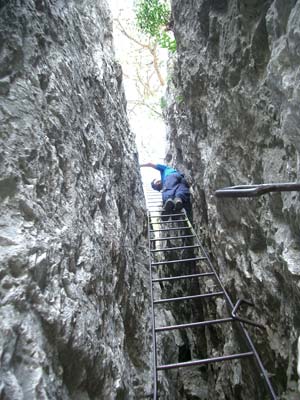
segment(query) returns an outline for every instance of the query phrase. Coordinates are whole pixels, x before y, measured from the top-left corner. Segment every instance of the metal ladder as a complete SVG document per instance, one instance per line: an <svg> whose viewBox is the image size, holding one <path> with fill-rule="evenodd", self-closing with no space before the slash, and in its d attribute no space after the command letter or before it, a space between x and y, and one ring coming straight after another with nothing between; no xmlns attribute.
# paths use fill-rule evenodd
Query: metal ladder
<svg viewBox="0 0 300 400"><path fill-rule="evenodd" d="M153 362L154 382L153 399L158 400L158 372L171 369L203 365L237 359L248 358L253 358L256 362L258 369L266 385L267 390L271 399L276 400L277 398L267 373L251 339L244 325L249 324L257 327L264 328L261 324L252 321L237 315L237 311L242 303L254 305L245 300L240 300L234 305L220 279L199 238L191 224L184 210L178 214L161 215L161 194L153 194L145 190L148 213L148 233L149 245L152 316L153 352ZM159 364L157 352L157 335L163 332L180 329L194 328L227 323L232 323L239 324L247 346L249 351L241 353L232 354L169 364ZM190 300L210 298L212 300L221 296L224 298L231 313L229 317L210 320L157 327L155 319L155 309L160 305L172 302L181 302ZM217 291L169 298L157 299L154 298L154 286L162 282L175 282L199 279L200 280L208 276L213 278L219 288ZM154 270L161 267L180 264L186 265L193 262L199 268L199 272L195 273L153 278ZM178 258L174 260L168 260L156 261L156 256L161 253L185 250L190 250L193 249L198 249L201 255L188 258ZM188 245L180 244L173 247L154 248L158 242L163 243L170 240L175 240L181 242L188 240L194 242ZM161 238L161 234L166 235Z"/></svg>

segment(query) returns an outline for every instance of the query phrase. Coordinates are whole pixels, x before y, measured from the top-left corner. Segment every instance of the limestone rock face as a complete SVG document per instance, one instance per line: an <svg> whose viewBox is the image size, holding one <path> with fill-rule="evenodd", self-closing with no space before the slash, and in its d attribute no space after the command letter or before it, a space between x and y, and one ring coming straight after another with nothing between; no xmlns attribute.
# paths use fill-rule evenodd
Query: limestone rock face
<svg viewBox="0 0 300 400"><path fill-rule="evenodd" d="M210 0L188 1L172 0L172 7L178 50L170 78L167 115L170 146L168 158L172 164L182 169L191 180L194 199L194 223L210 241L206 242L213 256L221 277L233 300L245 298L255 303L255 309L243 310L243 314L266 325L267 329L262 332L249 327L250 332L278 394L285 399L296 399L300 395L297 391L297 343L300 326L299 314L300 298L299 194L295 192L269 195L252 199L218 199L213 195L216 189L226 186L256 183L289 182L299 181L300 121L300 0ZM257 392L257 380L250 377L255 367L241 368L231 362L213 368L207 398L213 399L252 399L265 398L263 394ZM223 354L232 346L231 335L223 328L218 329L214 339L207 334L207 346L218 347Z"/></svg>
<svg viewBox="0 0 300 400"><path fill-rule="evenodd" d="M0 65L1 175L0 186L1 216L0 250L1 304L0 350L1 354L0 397L5 400L62 399L141 399L151 390L149 304L147 257L145 253L145 220L143 199L134 140L128 125L120 66L114 61L111 20L105 0L66 1L32 0L0 1Z"/></svg>

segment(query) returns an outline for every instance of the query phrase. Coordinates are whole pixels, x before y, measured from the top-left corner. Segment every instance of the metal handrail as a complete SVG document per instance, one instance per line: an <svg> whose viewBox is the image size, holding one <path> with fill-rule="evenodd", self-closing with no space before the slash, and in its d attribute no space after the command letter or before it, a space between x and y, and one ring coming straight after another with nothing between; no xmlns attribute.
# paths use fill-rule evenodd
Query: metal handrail
<svg viewBox="0 0 300 400"><path fill-rule="evenodd" d="M278 400L274 390L269 378L268 374L264 367L259 355L249 334L242 322L238 321L238 322L243 333L249 348L250 348L253 353L254 357L263 377L272 400ZM234 305L218 274L211 261L198 236L193 227L192 227L191 231L195 234L197 240L200 245L202 253L207 259L210 267L212 271L215 275L215 277L224 293L227 304L232 311L236 311L238 305Z"/></svg>
<svg viewBox="0 0 300 400"><path fill-rule="evenodd" d="M232 186L219 189L214 192L216 197L254 197L262 195L268 193L273 192L296 191L300 191L300 183L273 183L269 184L264 184L244 185Z"/></svg>
<svg viewBox="0 0 300 400"><path fill-rule="evenodd" d="M259 328L266 329L266 328L264 325L257 322L255 322L243 317L240 317L236 314L238 309L242 303L244 303L250 306L254 307L254 304L251 302L247 300L243 299L239 299L235 305L231 313L232 318L241 322L252 325Z"/></svg>

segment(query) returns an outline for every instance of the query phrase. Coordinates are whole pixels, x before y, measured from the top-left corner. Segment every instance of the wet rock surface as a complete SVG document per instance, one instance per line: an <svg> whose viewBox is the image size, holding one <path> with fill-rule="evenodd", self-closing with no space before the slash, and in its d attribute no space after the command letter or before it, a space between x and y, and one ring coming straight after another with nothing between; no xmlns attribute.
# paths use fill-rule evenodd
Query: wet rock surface
<svg viewBox="0 0 300 400"><path fill-rule="evenodd" d="M265 324L267 328L263 333L249 327L251 334L277 392L282 399L293 399L298 397L297 344L300 329L298 313L300 299L299 280L299 196L297 192L267 195L252 199L217 199L214 195L215 190L226 186L257 183L294 182L299 181L299 90L300 2L296 0L262 0L186 1L172 0L172 6L178 50L170 76L167 116L170 145L168 158L172 164L183 170L192 183L194 222L206 242L222 279L233 300L244 298L255 302L255 308L242 311L244 315ZM192 398L207 399L259 399L268 398L265 393L256 392L258 386L253 366L233 362L208 368L209 392ZM212 354L216 351L236 350L239 335L218 326L213 333L206 332L207 347ZM206 317L217 315L219 305L215 310L203 309Z"/></svg>
<svg viewBox="0 0 300 400"><path fill-rule="evenodd" d="M114 60L110 14L104 1L62 1L34 0L26 1L0 1L0 78L1 162L0 199L1 203L0 266L1 319L0 336L1 367L0 378L0 397L4 400L39 399L141 399L151 392L149 300L144 206L134 139L129 129L120 67Z"/></svg>

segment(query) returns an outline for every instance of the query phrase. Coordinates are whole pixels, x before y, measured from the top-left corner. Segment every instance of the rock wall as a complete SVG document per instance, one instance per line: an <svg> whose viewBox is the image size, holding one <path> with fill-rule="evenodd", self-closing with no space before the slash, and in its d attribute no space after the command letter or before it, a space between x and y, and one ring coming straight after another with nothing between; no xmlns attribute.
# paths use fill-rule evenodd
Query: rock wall
<svg viewBox="0 0 300 400"><path fill-rule="evenodd" d="M233 300L244 298L255 302L255 309L244 310L243 314L266 325L264 332L249 327L250 332L278 394L283 399L298 399L297 347L300 325L299 315L300 295L299 196L297 192L272 194L252 199L216 199L214 190L225 186L256 183L294 182L299 180L300 124L300 0L286 0L172 0L174 31L178 47L169 82L167 118L170 146L167 157L170 163L182 169L191 180L193 193L194 223L202 234L218 268L221 277ZM258 390L253 366L240 368L240 364L228 363L209 369L209 391L200 399L252 399L269 398ZM234 342L226 328L218 329L213 336L206 334L207 343L212 353L216 347L224 354Z"/></svg>
<svg viewBox="0 0 300 400"><path fill-rule="evenodd" d="M48 0L0 1L0 77L1 163L0 198L1 202L0 267L1 286L0 335L1 368L0 377L0 396L2 400L61 399L143 399L151 390L151 343L149 319L149 300L144 206L135 145L128 125L120 66L114 60L111 19L104 0Z"/></svg>

